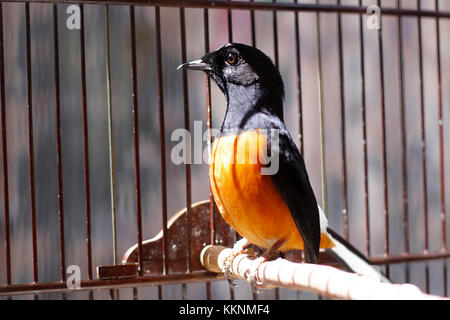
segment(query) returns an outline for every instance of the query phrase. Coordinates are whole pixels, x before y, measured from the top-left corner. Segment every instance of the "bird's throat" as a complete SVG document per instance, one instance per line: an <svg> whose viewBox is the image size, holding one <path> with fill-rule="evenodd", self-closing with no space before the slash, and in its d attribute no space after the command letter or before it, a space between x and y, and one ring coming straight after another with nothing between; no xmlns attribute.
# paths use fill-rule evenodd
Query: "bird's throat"
<svg viewBox="0 0 450 320"><path fill-rule="evenodd" d="M226 89L227 109L220 131L221 135L235 134L239 131L251 130L265 128L266 121L263 120L269 115L276 116L282 119L282 106L279 105L273 108L274 103L272 102L278 99L275 97L269 97L267 93L263 90L258 82L256 82L246 86L229 83Z"/></svg>
<svg viewBox="0 0 450 320"><path fill-rule="evenodd" d="M259 111L259 101L262 96L262 92L259 88L258 84L255 83L247 86L228 84L226 93L227 105L227 109L221 128L221 134L234 133L239 130L243 130L247 129L249 120Z"/></svg>

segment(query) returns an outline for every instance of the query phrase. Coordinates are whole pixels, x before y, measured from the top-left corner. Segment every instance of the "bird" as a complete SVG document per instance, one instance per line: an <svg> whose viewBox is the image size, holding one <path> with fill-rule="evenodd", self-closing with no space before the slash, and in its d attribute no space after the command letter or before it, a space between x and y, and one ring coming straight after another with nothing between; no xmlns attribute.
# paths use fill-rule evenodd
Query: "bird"
<svg viewBox="0 0 450 320"><path fill-rule="evenodd" d="M266 261L276 252L283 252L294 249L303 250L305 263L317 263L320 249L327 250L350 270L367 276L376 277L382 281L389 282L376 266L370 264L367 258L336 232L329 227L325 214L318 204L308 176L306 165L284 122L283 108L284 100L284 85L280 72L267 55L255 47L240 43L228 43L196 60L182 64L177 68L203 71L215 82L225 96L227 107L218 135L214 141L211 154L209 175L211 189L220 214L243 238L235 248L238 254L251 243L265 250L262 256Z"/></svg>

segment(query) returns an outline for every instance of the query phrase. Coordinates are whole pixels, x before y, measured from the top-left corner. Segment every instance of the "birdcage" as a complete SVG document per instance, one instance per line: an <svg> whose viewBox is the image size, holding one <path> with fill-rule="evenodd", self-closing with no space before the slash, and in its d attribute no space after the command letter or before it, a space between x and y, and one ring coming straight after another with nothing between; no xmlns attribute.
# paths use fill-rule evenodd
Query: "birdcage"
<svg viewBox="0 0 450 320"><path fill-rule="evenodd" d="M96 0L72 2L55 0L0 1L1 197L0 297L7 299L243 299L321 298L315 293L277 288L256 293L243 280L238 287L229 285L222 275L205 270L199 259L202 248L211 243L230 247L240 236L220 218L209 189L207 154L211 146L211 128L218 128L225 109L225 99L205 75L176 71L177 66L229 42L241 42L258 47L271 57L283 76L286 89L285 121L304 157L315 193L328 217L329 223L395 282L416 284L425 292L448 297L448 218L450 170L446 145L450 138L449 89L450 45L445 39L450 29L450 3L442 0L394 1L331 0L285 1L130 1ZM174 163L173 154L180 128L192 136L189 161ZM320 263L333 264L323 254Z"/></svg>

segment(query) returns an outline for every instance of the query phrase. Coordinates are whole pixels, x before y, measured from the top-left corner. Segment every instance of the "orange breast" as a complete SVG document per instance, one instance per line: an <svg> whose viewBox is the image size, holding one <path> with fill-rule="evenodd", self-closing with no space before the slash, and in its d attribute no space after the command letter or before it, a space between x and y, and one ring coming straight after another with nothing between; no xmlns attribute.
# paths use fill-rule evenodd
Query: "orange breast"
<svg viewBox="0 0 450 320"><path fill-rule="evenodd" d="M264 248L268 248L279 239L287 240L281 251L293 249L303 249L303 241L287 206L282 199L269 175L261 175L262 159L266 149L266 136L255 131L250 131L237 135L233 135L217 138L214 143L210 168L210 175L211 187L218 209L225 220L241 235L254 244ZM322 247L331 245L323 235L321 241Z"/></svg>

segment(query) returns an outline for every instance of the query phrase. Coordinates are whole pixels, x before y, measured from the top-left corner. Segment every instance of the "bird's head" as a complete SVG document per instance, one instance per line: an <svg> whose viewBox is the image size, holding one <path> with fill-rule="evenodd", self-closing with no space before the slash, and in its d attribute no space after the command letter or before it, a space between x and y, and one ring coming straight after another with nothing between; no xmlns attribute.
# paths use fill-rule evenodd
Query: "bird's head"
<svg viewBox="0 0 450 320"><path fill-rule="evenodd" d="M236 43L229 43L205 55L201 59L179 65L178 69L184 69L201 70L207 73L215 82L224 93L228 101L235 99L234 95L240 95L245 94L246 88L253 91L258 88L258 99L263 99L272 104L276 104L281 108L284 97L284 85L280 73L268 56L256 48L244 44Z"/></svg>

